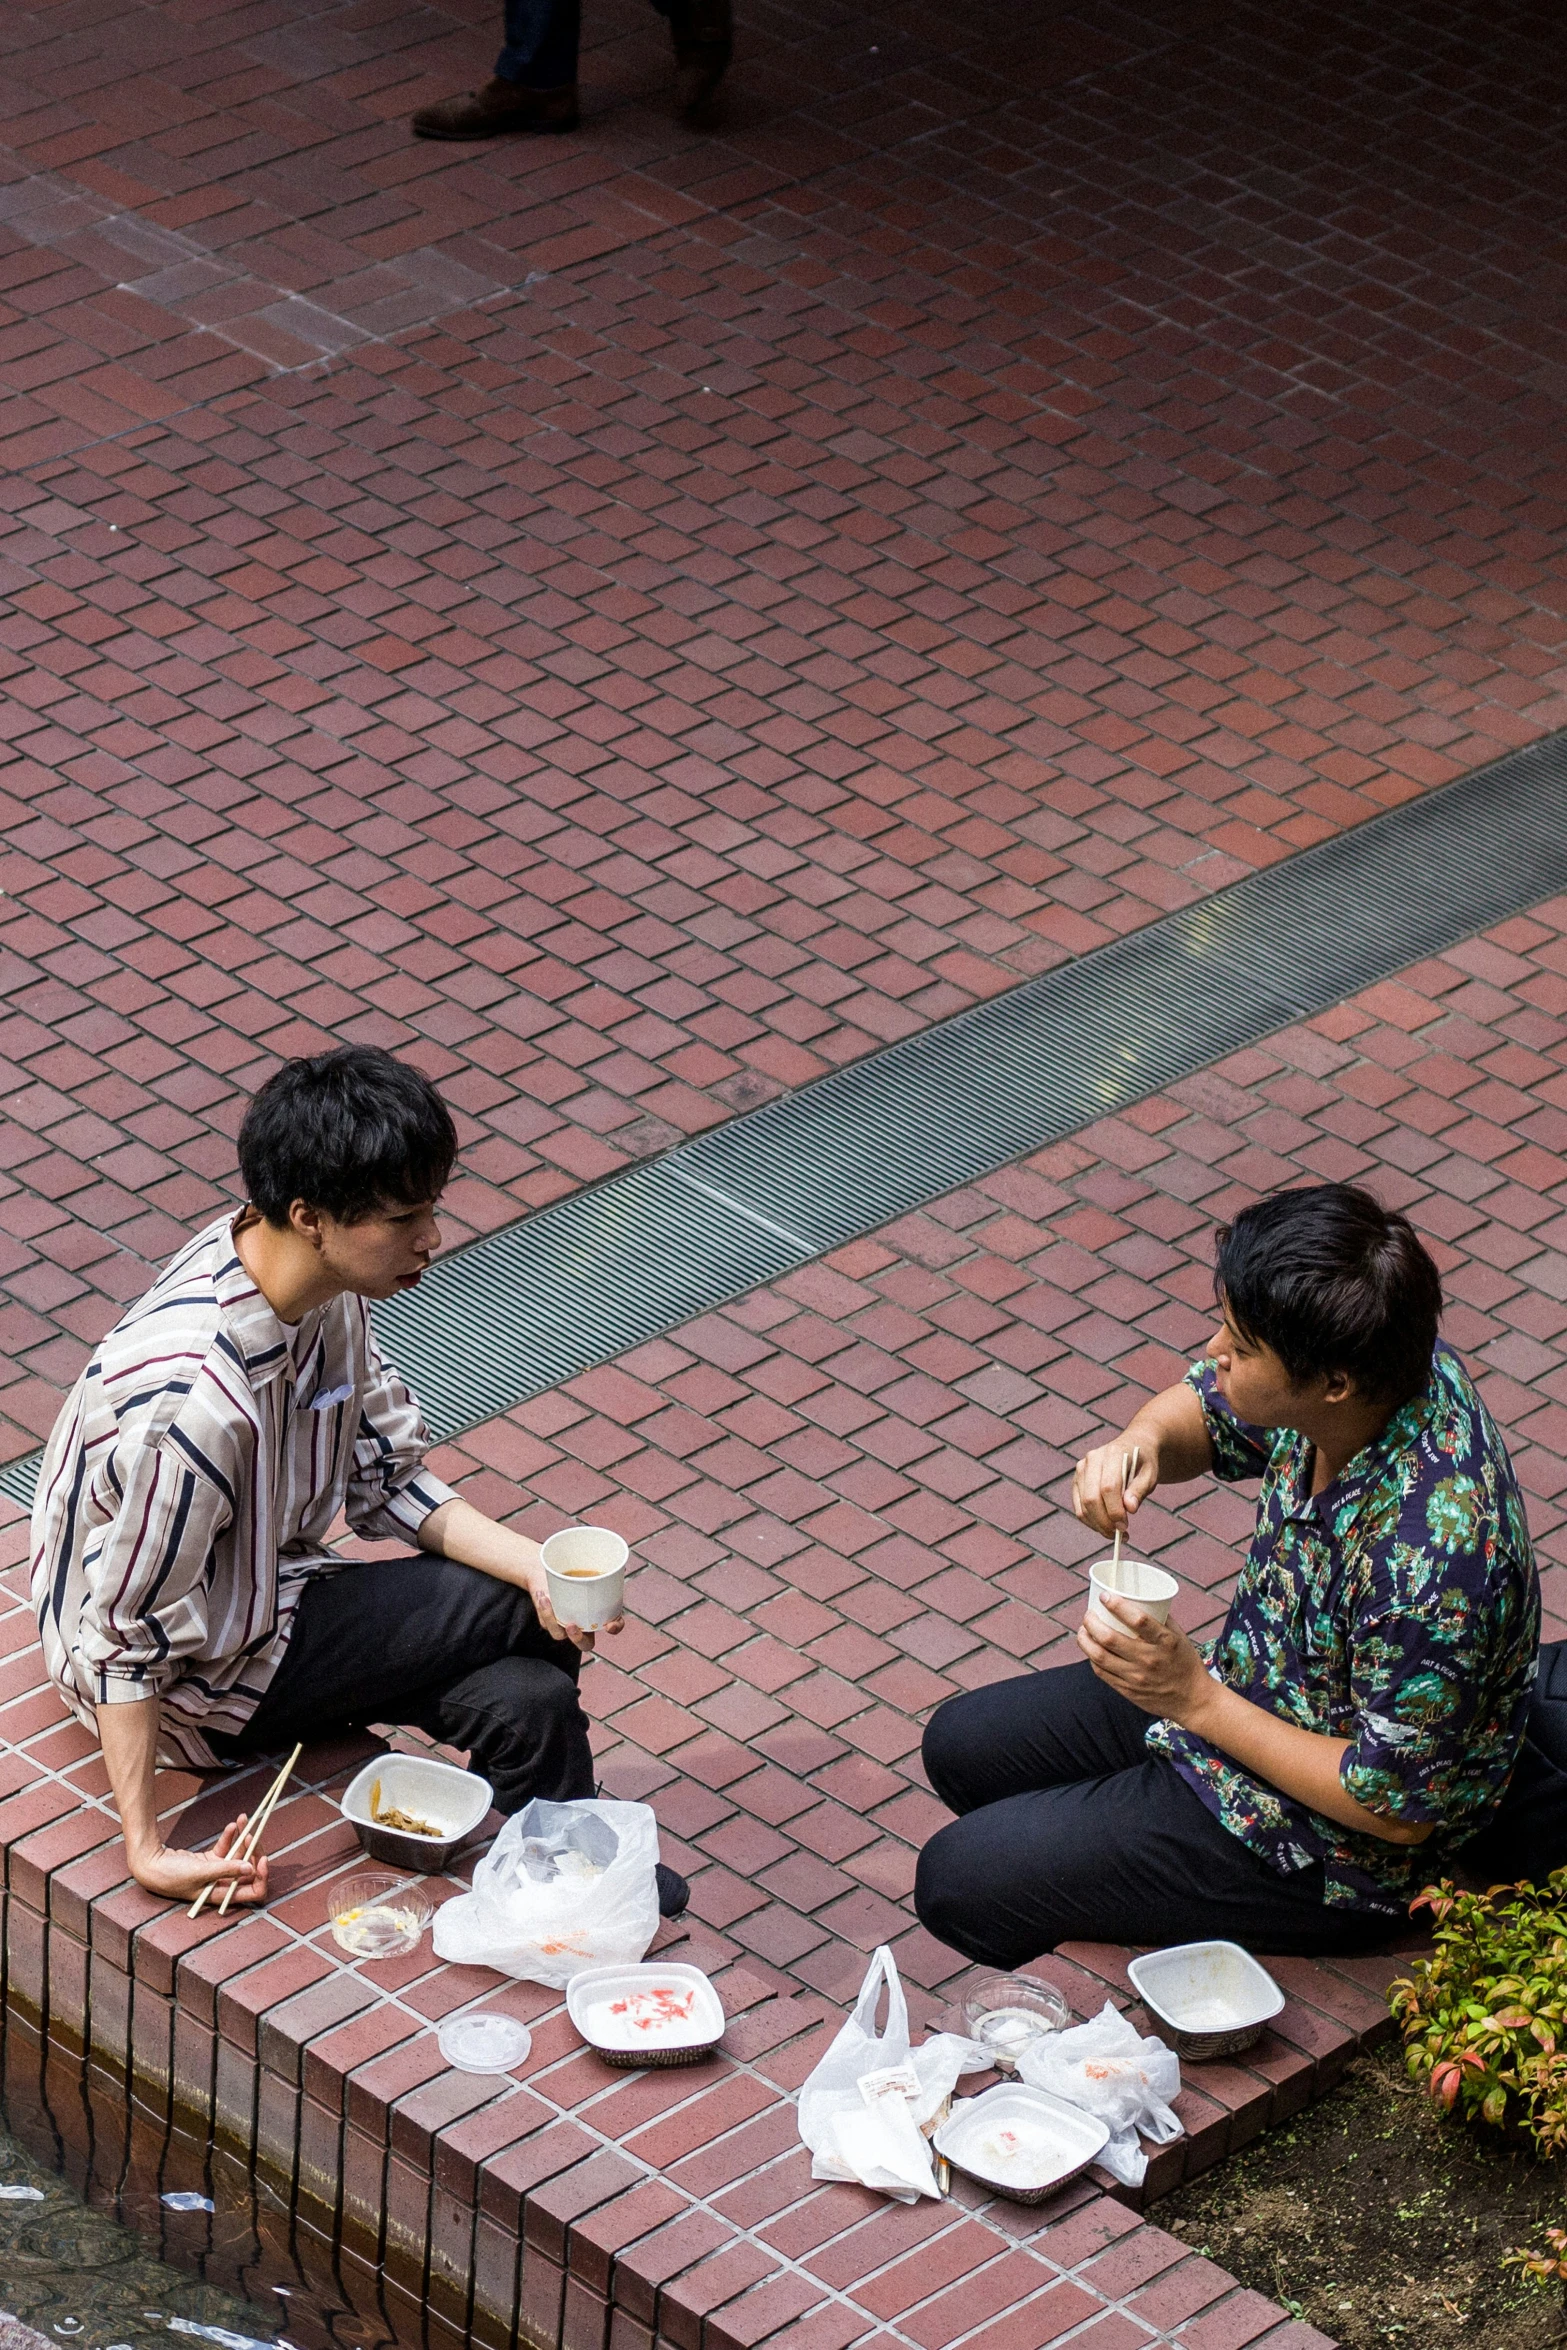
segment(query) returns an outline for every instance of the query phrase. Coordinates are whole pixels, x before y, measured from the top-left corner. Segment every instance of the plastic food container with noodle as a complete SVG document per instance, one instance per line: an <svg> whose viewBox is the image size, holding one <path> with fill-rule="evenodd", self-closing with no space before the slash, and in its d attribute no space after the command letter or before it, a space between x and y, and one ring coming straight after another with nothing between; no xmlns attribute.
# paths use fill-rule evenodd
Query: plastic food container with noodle
<svg viewBox="0 0 1567 2350"><path fill-rule="evenodd" d="M416 1872L439 1873L477 1829L492 1806L493 1790L486 1779L435 1759L393 1752L376 1757L358 1772L341 1798L340 1813L354 1828L364 1850L375 1860ZM428 1834L386 1825L375 1814L397 1811L429 1828Z"/></svg>
<svg viewBox="0 0 1567 2350"><path fill-rule="evenodd" d="M578 2032L609 2064L625 2067L664 2067L696 2061L717 2046L727 2022L718 1993L704 1973L689 1965L653 1961L635 1965L610 1965L582 1969L566 1985L567 2013Z"/></svg>
<svg viewBox="0 0 1567 2350"><path fill-rule="evenodd" d="M936 2152L979 2184L1021 2203L1040 2203L1072 2181L1101 2153L1111 2134L1104 2121L1043 2090L1021 2083L1007 2082L974 2097L958 2101L933 2138Z"/></svg>

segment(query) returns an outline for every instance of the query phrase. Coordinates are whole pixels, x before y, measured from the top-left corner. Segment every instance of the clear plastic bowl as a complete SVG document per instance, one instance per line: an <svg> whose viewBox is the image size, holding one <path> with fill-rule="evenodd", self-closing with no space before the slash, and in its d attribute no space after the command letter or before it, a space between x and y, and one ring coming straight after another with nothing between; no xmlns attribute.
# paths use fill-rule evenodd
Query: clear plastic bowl
<svg viewBox="0 0 1567 2350"><path fill-rule="evenodd" d="M375 1960L401 1955L416 1948L434 1913L433 1905L418 1887L394 1876L361 1874L335 1885L329 1897L329 1913L334 1940L351 1958Z"/></svg>
<svg viewBox="0 0 1567 2350"><path fill-rule="evenodd" d="M963 2015L970 2035L988 2049L998 2072L1012 2073L1023 2050L1037 2038L1063 2029L1071 2022L1070 2011L1059 1989L1042 1979L1019 1974L988 1976L970 1990L964 2000Z"/></svg>

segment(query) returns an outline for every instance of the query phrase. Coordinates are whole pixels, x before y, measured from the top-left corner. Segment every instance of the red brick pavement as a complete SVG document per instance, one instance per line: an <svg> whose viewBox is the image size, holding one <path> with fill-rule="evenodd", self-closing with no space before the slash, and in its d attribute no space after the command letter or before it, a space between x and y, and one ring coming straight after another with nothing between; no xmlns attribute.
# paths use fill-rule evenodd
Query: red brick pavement
<svg viewBox="0 0 1567 2350"><path fill-rule="evenodd" d="M265 1920L195 1929L124 1884L96 1748L42 1689L25 1606L6 1617L0 1793L12 1995L81 1998L164 2090L181 2082L234 2127L252 2113L309 2206L330 2182L345 2274L406 2318L468 2258L488 2278L526 2232L520 2292L546 2331L587 2292L566 2339L602 2344L611 2306L674 2350L696 2350L693 2311L710 2311L713 2342L868 2340L932 2350L962 2332L996 2346L1093 2322L1110 2350L1146 2341L1321 2350L1320 2339L1089 2189L1035 2218L960 2196L940 2213L900 2215L806 2180L786 2104L878 1939L894 1942L920 2017L939 2015L964 1971L913 1924L906 1901L916 1846L941 1816L917 1770L920 1719L945 1694L1066 1653L1089 1546L1061 1505L1071 1458L1181 1364L1208 1326L1211 1223L1258 1190L1303 1177L1357 1176L1408 1207L1445 1265L1449 1327L1511 1439L1540 1546L1552 1636L1567 1630L1562 1332L1567 1331L1567 1243L1560 1150L1566 1104L1567 898L1465 946L476 1431L441 1457L478 1500L504 1509L523 1487L529 1527L592 1510L637 1540L637 1619L589 1678L607 1783L658 1808L669 1854L694 1875L693 1954L719 1976L736 2022L723 2063L698 2075L606 2084L546 1993L512 1992L539 2026L525 2097L500 2107L454 2092L421 2032L494 1981L409 1960L404 1971L343 1969L323 1940L324 1879L351 1864L351 1841L329 1807L348 1758L322 1752L281 1820L277 1896ZM1278 2033L1247 2063L1194 2069L1182 2097L1188 2135L1158 2163L1155 2192L1289 2114L1334 2078L1360 2038L1386 2028L1376 1961L1323 1970L1279 1962L1292 1999ZM1205 1484L1146 1509L1138 1543L1177 1568L1191 1627L1214 1622L1251 1517L1248 1496ZM1126 1992L1119 1953L1077 1948L1047 1961L1081 2011ZM183 1833L209 1833L224 1797L171 1778L170 1802L196 1802ZM606 2288L610 2249L636 2240Z"/></svg>
<svg viewBox="0 0 1567 2350"><path fill-rule="evenodd" d="M917 1759L921 1719L946 1694L1069 1656L1094 1540L1065 1507L1072 1461L1182 1369L1211 1327L1211 1227L1251 1196L1294 1180L1361 1179L1412 1215L1444 1266L1447 1334L1469 1360L1514 1451L1544 1569L1548 1637L1567 1637L1567 1171L1567 900L1559 900L1210 1071L476 1430L442 1457L486 1504L504 1507L512 1479L534 1497L521 1522L542 1532L566 1513L613 1521L637 1544L636 1619L588 1678L608 1783L656 1804L704 1920L784 1976L843 1999L877 1940L892 1940L907 1975L937 1991L962 1969L914 1925L906 1908L917 1846L942 1817ZM1251 1493L1204 1482L1139 1513L1138 1544L1182 1577L1177 1615L1196 1633L1217 1623L1253 1516Z"/></svg>
<svg viewBox="0 0 1567 2350"><path fill-rule="evenodd" d="M1299 1179L1358 1178L1409 1211L1444 1265L1447 1334L1468 1358L1512 1447L1540 1552L1550 1637L1567 1637L1567 1187L1559 1154L1567 1126L1567 899L1561 899L1116 1117L489 1423L433 1457L478 1502L537 1532L584 1513L621 1527L638 1551L634 1618L584 1681L606 1783L655 1804L704 1926L776 1987L845 1997L876 1941L892 1940L908 1979L945 1998L962 1965L913 1924L907 1905L916 1848L942 1817L917 1760L922 1718L946 1694L1069 1655L1092 1540L1065 1507L1072 1460L1181 1370L1211 1326L1211 1226L1254 1193ZM1137 1539L1183 1579L1177 1614L1195 1632L1216 1623L1252 1519L1251 1495L1207 1482L1144 1507ZM0 1733L18 1766L48 1768L93 1800L103 1793L101 1761L45 1690L23 1618L17 1618Z"/></svg>
<svg viewBox="0 0 1567 2350"><path fill-rule="evenodd" d="M909 1030L1563 721L1559 546L1560 41L1545 7L1121 8L895 12L746 14L729 127L704 140L671 127L657 21L613 0L591 26L587 127L569 140L462 150L410 143L408 106L485 71L492 9L192 11L185 6L8 9L0 150L1 624L0 1065L10 1097L0 1188L8 1452L36 1442L89 1345L183 1229L228 1194L240 1098L279 1054L335 1036L377 1037L417 1054L462 1110L468 1149L453 1229L473 1232Z"/></svg>

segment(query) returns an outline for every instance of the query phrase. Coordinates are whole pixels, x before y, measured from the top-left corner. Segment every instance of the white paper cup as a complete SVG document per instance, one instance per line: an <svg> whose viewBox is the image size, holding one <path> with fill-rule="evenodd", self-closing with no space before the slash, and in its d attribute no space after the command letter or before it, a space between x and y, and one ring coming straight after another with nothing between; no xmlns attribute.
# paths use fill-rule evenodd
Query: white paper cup
<svg viewBox="0 0 1567 2350"><path fill-rule="evenodd" d="M1098 1623L1125 1632L1130 1627L1098 1603L1106 1592L1135 1604L1161 1625L1167 1621L1170 1607L1179 1587L1178 1580L1166 1570L1123 1554L1118 1563L1111 1556L1097 1561L1090 1569L1090 1592L1088 1608Z"/></svg>
<svg viewBox="0 0 1567 2350"><path fill-rule="evenodd" d="M551 1605L560 1624L581 1629L596 1628L617 1620L623 1612L625 1577L629 1553L626 1541L608 1529L590 1526L562 1528L541 1545Z"/></svg>

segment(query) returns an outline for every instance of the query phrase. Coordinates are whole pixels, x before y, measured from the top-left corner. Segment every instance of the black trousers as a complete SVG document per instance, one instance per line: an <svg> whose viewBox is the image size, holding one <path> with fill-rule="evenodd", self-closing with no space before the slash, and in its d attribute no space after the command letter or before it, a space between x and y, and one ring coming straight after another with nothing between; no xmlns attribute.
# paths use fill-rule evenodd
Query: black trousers
<svg viewBox="0 0 1567 2350"><path fill-rule="evenodd" d="M1158 1944L1223 1937L1263 1953L1315 1955L1363 1950L1393 1939L1400 1920L1325 1905L1321 1869L1287 1876L1273 1870L1223 1827L1169 1762L1145 1751L1148 1716L1102 1684L1085 1662L991 1685L946 1702L926 1727L923 1756L932 1788L960 1816L930 1841L920 1856L914 1898L921 1920L940 1940L983 1963L1013 1969L1068 1940ZM1457 1847L1429 1848L1428 1876L1454 1874L1478 1885L1542 1878L1567 1862L1567 1642L1544 1645L1526 1735L1506 1794L1483 1828Z"/></svg>
<svg viewBox="0 0 1567 2350"><path fill-rule="evenodd" d="M933 1837L919 1856L914 1901L921 1921L936 1938L979 1962L1011 1971L1070 1940L1162 1945L1222 1937L1262 1953L1311 1955L1362 1951L1388 1941L1399 1920L1325 1905L1321 1867L1288 1877L1276 1871L1221 1825L1171 1763L1144 1748L1150 1716L1106 1686L1083 1661L987 1686L946 1701L926 1726L923 1754L930 1785L959 1817Z"/></svg>
<svg viewBox="0 0 1567 2350"><path fill-rule="evenodd" d="M492 1782L497 1808L509 1815L535 1796L554 1801L591 1797L595 1785L588 1727L578 1696L579 1651L544 1634L527 1593L463 1564L422 1553L348 1567L310 1580L301 1599L285 1655L258 1709L239 1735L211 1739L215 1749L234 1755L281 1749L375 1722L417 1727L446 1744L469 1750L474 1767Z"/></svg>

